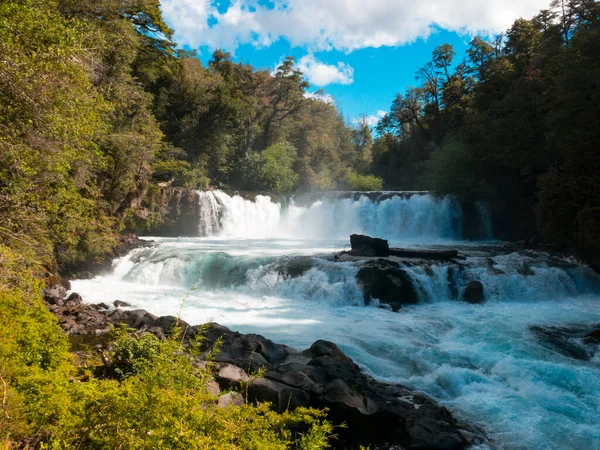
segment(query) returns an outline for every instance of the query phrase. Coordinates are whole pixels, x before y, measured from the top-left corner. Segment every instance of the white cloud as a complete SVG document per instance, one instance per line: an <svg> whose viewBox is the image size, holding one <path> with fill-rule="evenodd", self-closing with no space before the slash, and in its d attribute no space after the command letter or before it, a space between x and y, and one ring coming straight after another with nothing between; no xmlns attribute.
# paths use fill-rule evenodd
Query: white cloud
<svg viewBox="0 0 600 450"><path fill-rule="evenodd" d="M219 13L212 0L162 0L162 8L167 21L175 30L178 43L193 46L223 47L232 51L242 43L251 43L257 46L266 46L280 38L286 38L294 45L307 47L312 50L340 49L346 52L360 48L402 45L429 35L435 27L463 33L491 33L505 31L517 17L531 17L548 5L548 0L306 0L273 0L271 8L258 4L257 0L234 0L224 13Z"/></svg>
<svg viewBox="0 0 600 450"><path fill-rule="evenodd" d="M372 115L359 117L354 119L353 121L356 125L357 124L361 123L363 119L367 122L369 126L373 127L376 126L380 119L384 117L387 113L387 112L382 110L378 110L376 114Z"/></svg>
<svg viewBox="0 0 600 450"><path fill-rule="evenodd" d="M297 65L299 70L302 71L306 79L313 85L323 87L332 84L338 84L347 85L353 83L354 69L346 63L340 62L335 65L329 65L319 61L312 55L306 55L299 60Z"/></svg>

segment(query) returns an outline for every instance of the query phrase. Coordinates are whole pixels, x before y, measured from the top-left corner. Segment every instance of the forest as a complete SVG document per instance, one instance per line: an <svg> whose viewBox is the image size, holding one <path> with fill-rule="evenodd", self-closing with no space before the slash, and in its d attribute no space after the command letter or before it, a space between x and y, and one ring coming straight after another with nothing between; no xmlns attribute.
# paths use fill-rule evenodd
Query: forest
<svg viewBox="0 0 600 450"><path fill-rule="evenodd" d="M246 405L228 411L192 407L207 402L202 375L182 354L178 336L163 343L118 333L114 361L122 352L142 354L142 367L128 367L120 378L105 380L73 361L66 338L41 301L41 288L60 279L61 268L80 262L95 260L112 251L121 232L159 229L164 219L155 207L165 188L207 189L212 188L287 194L331 190L427 190L452 195L468 206L482 200L490 204L497 238L526 241L573 253L596 268L600 265L600 2L593 0L557 0L531 20L517 19L508 31L492 39L473 37L465 59L459 61L451 45L436 47L428 64L416 69L414 86L394 98L388 113L372 128L366 120L348 121L323 92L308 95L309 84L290 56L272 72L234 61L231 54L217 49L209 61L200 61L196 53L179 48L161 14L159 0L5 0L0 3L0 376L1 380L0 443L1 448L115 448L120 441L130 448L323 448L333 430L320 410L303 410L278 416L263 406ZM141 422L156 432L143 436L135 426ZM211 439L197 441L211 429ZM305 434L292 433L301 423ZM148 397L156 402L140 407Z"/></svg>
<svg viewBox="0 0 600 450"><path fill-rule="evenodd" d="M486 200L493 206L495 230L499 237L510 239L532 239L562 248L577 248L588 256L598 251L600 187L596 179L600 169L600 85L600 4L595 1L555 1L531 20L518 19L506 33L490 41L476 37L472 40L464 61L455 61L455 51L447 45L436 48L429 63L417 70L415 77L418 84L395 98L389 112L377 125L378 138L373 143L373 173L384 178L386 186L402 189L422 188L457 196L465 201Z"/></svg>

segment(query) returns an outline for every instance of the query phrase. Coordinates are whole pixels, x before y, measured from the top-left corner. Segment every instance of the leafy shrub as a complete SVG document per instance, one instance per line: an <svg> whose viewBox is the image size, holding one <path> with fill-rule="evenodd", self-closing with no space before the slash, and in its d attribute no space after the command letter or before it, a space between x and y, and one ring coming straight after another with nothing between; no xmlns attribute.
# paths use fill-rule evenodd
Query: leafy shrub
<svg viewBox="0 0 600 450"><path fill-rule="evenodd" d="M383 180L380 178L373 175L362 175L352 171L348 171L344 179L344 183L346 187L351 190L360 191L377 191L382 189L383 185Z"/></svg>
<svg viewBox="0 0 600 450"><path fill-rule="evenodd" d="M121 329L113 345L112 367L119 379L124 379L142 372L157 359L160 353L161 344L157 337L152 334L146 333L139 336L129 336L126 329Z"/></svg>
<svg viewBox="0 0 600 450"><path fill-rule="evenodd" d="M239 170L239 176L245 189L263 191L267 191L275 193L288 192L293 190L299 181L299 176L294 170L294 166L297 159L297 152L294 146L286 142L283 142L270 146L260 153L252 153L242 163Z"/></svg>

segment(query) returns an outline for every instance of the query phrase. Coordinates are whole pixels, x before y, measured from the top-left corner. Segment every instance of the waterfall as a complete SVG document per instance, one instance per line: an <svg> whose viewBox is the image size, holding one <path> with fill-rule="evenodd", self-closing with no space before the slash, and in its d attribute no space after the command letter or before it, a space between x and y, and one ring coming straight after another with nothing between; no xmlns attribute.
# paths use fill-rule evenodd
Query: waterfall
<svg viewBox="0 0 600 450"><path fill-rule="evenodd" d="M354 193L331 195L324 194L309 201L293 198L285 206L272 200L269 196L257 195L253 201L237 195L231 196L219 190L198 193L200 204L200 235L229 238L347 239L351 233L361 233L393 240L429 242L447 240L460 240L462 236L462 213L459 203L451 197L437 197L425 192L399 192L376 195ZM489 220L488 216L481 214L482 220Z"/></svg>
<svg viewBox="0 0 600 450"><path fill-rule="evenodd" d="M200 216L199 221L199 234L202 236L210 236L218 232L220 227L220 218L221 208L216 197L212 191L198 191L199 205L199 212Z"/></svg>

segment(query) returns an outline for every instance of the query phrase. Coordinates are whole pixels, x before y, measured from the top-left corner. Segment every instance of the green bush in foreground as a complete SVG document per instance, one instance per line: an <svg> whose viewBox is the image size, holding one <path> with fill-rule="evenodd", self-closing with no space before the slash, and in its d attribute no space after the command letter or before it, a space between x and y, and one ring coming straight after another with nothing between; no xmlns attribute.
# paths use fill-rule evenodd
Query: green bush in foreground
<svg viewBox="0 0 600 450"><path fill-rule="evenodd" d="M271 411L268 404L218 408L215 399L207 391L207 383L212 377L208 369L198 369L176 334L172 338L162 342L150 334L129 335L125 329L117 332L113 354L108 355L118 379L100 378L91 375L99 362L91 359L87 367L77 367L73 362L66 337L51 314L43 306L40 295L40 284L25 267L27 262L4 247L0 247L0 375L6 386L0 417L0 446L7 449L20 447L56 449L78 448L83 449L312 449L326 448L332 428L323 411L302 408L281 414Z"/></svg>

